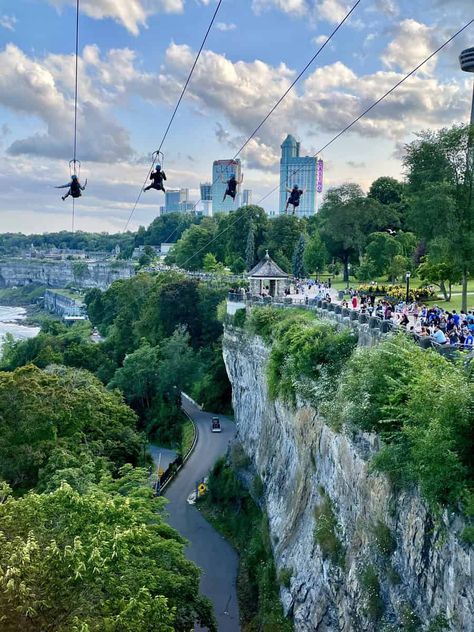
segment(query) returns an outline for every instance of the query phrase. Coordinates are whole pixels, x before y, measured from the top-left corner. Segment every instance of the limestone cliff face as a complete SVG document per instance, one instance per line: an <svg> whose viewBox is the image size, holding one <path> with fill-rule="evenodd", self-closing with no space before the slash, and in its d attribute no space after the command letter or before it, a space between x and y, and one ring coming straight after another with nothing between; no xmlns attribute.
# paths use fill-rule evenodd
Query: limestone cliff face
<svg viewBox="0 0 474 632"><path fill-rule="evenodd" d="M302 401L295 412L280 402L269 399L265 377L265 368L269 351L259 338L250 336L237 329L227 328L224 340L224 358L233 389L233 400L239 440L262 478L276 564L279 571L289 569L292 575L289 588L282 588L282 598L286 611L293 613L296 631L343 632L425 630L443 614L449 621L448 630L459 632L474 632L474 551L459 539L462 523L459 517L446 512L435 520L415 490L395 494L385 476L369 473L369 458L379 448L376 435L336 433L311 408ZM343 551L336 563L315 539L316 514L325 503L330 505L337 525L333 531Z"/></svg>
<svg viewBox="0 0 474 632"><path fill-rule="evenodd" d="M12 259L8 261L0 261L0 287L22 286L35 283L54 288L63 288L70 284L80 288L98 288L104 290L116 280L129 278L135 274L133 266L126 262L116 262L110 263L106 262L48 261L44 262Z"/></svg>

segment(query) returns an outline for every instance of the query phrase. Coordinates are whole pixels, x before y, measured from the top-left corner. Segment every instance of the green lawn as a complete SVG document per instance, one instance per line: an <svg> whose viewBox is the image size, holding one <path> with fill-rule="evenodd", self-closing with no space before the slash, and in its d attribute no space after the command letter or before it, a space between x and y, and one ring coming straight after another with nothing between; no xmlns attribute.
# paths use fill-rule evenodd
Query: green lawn
<svg viewBox="0 0 474 632"><path fill-rule="evenodd" d="M181 452L183 459L187 455L193 443L194 439L194 433L195 431L193 423L188 419L184 424L182 429Z"/></svg>

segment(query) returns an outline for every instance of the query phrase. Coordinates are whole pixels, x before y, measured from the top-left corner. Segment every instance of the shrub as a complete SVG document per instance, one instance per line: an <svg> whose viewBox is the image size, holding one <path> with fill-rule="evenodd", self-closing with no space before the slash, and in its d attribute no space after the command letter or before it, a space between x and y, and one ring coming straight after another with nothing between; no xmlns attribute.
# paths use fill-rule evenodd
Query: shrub
<svg viewBox="0 0 474 632"><path fill-rule="evenodd" d="M394 538L388 526L383 522L379 520L373 527L373 532L375 540L376 545L379 551L385 558L389 558L394 552L396 547L396 543Z"/></svg>
<svg viewBox="0 0 474 632"><path fill-rule="evenodd" d="M289 589L291 584L291 579L293 575L293 570L294 569L285 567L286 568L281 569L278 578L279 583L286 588Z"/></svg>
<svg viewBox="0 0 474 632"><path fill-rule="evenodd" d="M237 310L234 316L233 323L235 327L244 327L246 320L246 310L247 309L244 308Z"/></svg>
<svg viewBox="0 0 474 632"><path fill-rule="evenodd" d="M320 546L323 558L330 559L332 563L341 566L343 562L344 552L343 546L336 534L337 521L331 500L327 494L323 493L321 503L315 507L315 517L316 523L314 533L315 540Z"/></svg>
<svg viewBox="0 0 474 632"><path fill-rule="evenodd" d="M380 583L376 571L372 565L367 565L360 574L360 583L365 595L367 613L370 618L375 621L379 620L383 614L384 610L384 604L380 594Z"/></svg>

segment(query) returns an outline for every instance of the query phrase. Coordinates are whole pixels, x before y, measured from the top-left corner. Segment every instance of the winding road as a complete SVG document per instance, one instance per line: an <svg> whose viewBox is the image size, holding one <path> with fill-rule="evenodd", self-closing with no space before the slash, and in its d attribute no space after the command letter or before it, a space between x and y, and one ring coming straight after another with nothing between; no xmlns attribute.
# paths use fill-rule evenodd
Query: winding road
<svg viewBox="0 0 474 632"><path fill-rule="evenodd" d="M207 476L217 459L226 453L229 442L235 435L235 424L224 417L220 416L222 431L219 435L210 431L212 414L203 412L183 396L183 408L195 423L198 429L198 439L194 452L164 494L169 502L166 508L169 515L169 523L190 543L186 551L187 557L196 563L202 570L200 584L201 592L210 599L214 607L219 632L240 632L236 584L238 565L238 555L231 545L206 521L194 505L188 504L187 498L196 486L196 482ZM203 630L199 626L195 630Z"/></svg>

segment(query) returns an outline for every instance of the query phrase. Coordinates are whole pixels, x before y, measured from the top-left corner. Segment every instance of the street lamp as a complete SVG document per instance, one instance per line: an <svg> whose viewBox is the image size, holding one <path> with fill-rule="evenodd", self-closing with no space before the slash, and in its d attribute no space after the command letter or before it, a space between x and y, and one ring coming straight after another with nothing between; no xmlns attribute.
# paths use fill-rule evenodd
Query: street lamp
<svg viewBox="0 0 474 632"><path fill-rule="evenodd" d="M408 304L409 300L409 296L410 282L411 272L407 271L405 277L406 275L406 304Z"/></svg>
<svg viewBox="0 0 474 632"><path fill-rule="evenodd" d="M459 59L462 71L474 73L474 47L471 47L461 52ZM470 124L474 126L474 84L473 87L473 96L471 109L471 113Z"/></svg>
<svg viewBox="0 0 474 632"><path fill-rule="evenodd" d="M349 289L350 283L350 277L351 267L349 263L347 265L347 280L346 289Z"/></svg>

